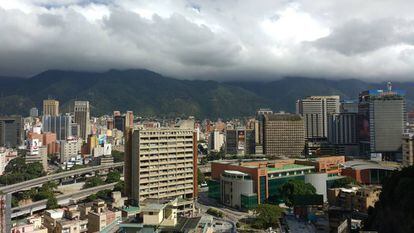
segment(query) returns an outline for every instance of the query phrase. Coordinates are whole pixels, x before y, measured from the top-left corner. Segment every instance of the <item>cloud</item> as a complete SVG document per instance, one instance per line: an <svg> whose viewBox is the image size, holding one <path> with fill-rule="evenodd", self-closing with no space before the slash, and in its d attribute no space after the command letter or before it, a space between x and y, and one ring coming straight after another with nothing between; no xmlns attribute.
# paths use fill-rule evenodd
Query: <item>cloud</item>
<svg viewBox="0 0 414 233"><path fill-rule="evenodd" d="M48 69L62 69L100 71L111 69L146 68L172 77L196 79L271 79L287 76L303 76L333 78L359 78L369 80L408 80L414 75L414 18L411 11L414 3L398 0L391 4L387 1L362 1L350 0L345 3L327 0L315 1L267 1L221 1L177 0L173 1L147 0L138 1L132 0L0 0L0 60L0 75L30 76Z"/></svg>

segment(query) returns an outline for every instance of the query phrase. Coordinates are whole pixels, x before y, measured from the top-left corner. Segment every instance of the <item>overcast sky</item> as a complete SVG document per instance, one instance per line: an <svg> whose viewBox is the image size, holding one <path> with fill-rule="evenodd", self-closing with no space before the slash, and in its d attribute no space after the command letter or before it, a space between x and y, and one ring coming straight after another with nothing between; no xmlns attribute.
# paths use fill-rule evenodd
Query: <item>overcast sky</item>
<svg viewBox="0 0 414 233"><path fill-rule="evenodd" d="M173 0L169 1L147 0L11 0L0 0L0 75L30 76L48 69L102 71L112 68L120 69L145 68L173 77L195 79L274 79L287 76L299 76L333 78L355 78L373 81L384 80L414 80L414 0L305 0L301 1L277 0Z"/></svg>

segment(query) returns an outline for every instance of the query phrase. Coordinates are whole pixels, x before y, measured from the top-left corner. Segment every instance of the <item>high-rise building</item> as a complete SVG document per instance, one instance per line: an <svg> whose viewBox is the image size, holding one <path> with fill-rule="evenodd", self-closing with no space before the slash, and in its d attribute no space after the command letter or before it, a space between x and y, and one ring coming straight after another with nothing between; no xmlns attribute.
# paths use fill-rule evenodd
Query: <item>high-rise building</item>
<svg viewBox="0 0 414 233"><path fill-rule="evenodd" d="M344 144L342 145L351 144L357 144L358 140L357 135L357 113L339 113L337 114L333 114L329 116L328 123L328 139L329 143L334 144Z"/></svg>
<svg viewBox="0 0 414 233"><path fill-rule="evenodd" d="M273 114L273 111L270 109L265 109L261 108L263 109L259 109L256 114L256 119L254 129L255 127L255 153L258 154L263 154L263 145L264 143L263 136L264 138L263 133L264 115L269 114Z"/></svg>
<svg viewBox="0 0 414 233"><path fill-rule="evenodd" d="M124 132L126 125L126 118L124 114L124 116L118 115L116 116L114 116L114 128L115 128L123 132Z"/></svg>
<svg viewBox="0 0 414 233"><path fill-rule="evenodd" d="M401 135L403 134L406 121L405 91L399 90L393 90L391 83L388 83L388 90L370 90L360 93L359 98L359 139L361 146L361 152L367 155L380 154L383 159L400 160L401 158L401 145L402 147Z"/></svg>
<svg viewBox="0 0 414 233"><path fill-rule="evenodd" d="M134 118L133 111L127 111L125 115L125 125L126 127L130 127L133 128L134 120Z"/></svg>
<svg viewBox="0 0 414 233"><path fill-rule="evenodd" d="M227 129L226 132L226 154L240 155L244 155L255 154L255 137L254 130L247 129L243 128L237 128L235 129Z"/></svg>
<svg viewBox="0 0 414 233"><path fill-rule="evenodd" d="M39 115L38 109L35 107L34 107L30 109L29 116L32 117L38 117Z"/></svg>
<svg viewBox="0 0 414 233"><path fill-rule="evenodd" d="M192 211L194 199L197 195L197 145L195 139L194 131L190 130L171 128L160 128L158 129L146 129L134 130L132 134L132 138L126 139L127 144L130 144L131 153L126 149L130 146L126 145L125 176L126 189L128 197L138 204L148 199L157 199L180 198L179 212L183 212Z"/></svg>
<svg viewBox="0 0 414 233"><path fill-rule="evenodd" d="M302 156L304 152L305 142L305 136L303 120L300 115L281 113L283 114L268 114L264 115L264 154L268 156L289 157L298 157Z"/></svg>
<svg viewBox="0 0 414 233"><path fill-rule="evenodd" d="M303 117L305 128L305 136L307 139L322 138L327 138L328 134L328 116L331 114L340 113L340 96L311 96L297 101L296 106L296 113L301 115Z"/></svg>
<svg viewBox="0 0 414 233"><path fill-rule="evenodd" d="M22 145L23 139L23 120L21 116L2 116L4 117L0 117L0 146L11 147L17 147L21 145Z"/></svg>
<svg viewBox="0 0 414 233"><path fill-rule="evenodd" d="M43 100L43 115L58 116L59 114L59 102L58 100L48 99L47 100Z"/></svg>
<svg viewBox="0 0 414 233"><path fill-rule="evenodd" d="M52 116L48 115L44 115L42 118L42 131L45 132L51 132L56 134L57 141L58 140L65 140L69 137L72 136L72 127L71 129L72 121L72 117L69 115Z"/></svg>
<svg viewBox="0 0 414 233"><path fill-rule="evenodd" d="M209 144L209 150L211 151L215 151L217 152L221 150L223 146L224 142L224 134L218 130L215 129L214 131L209 134L208 142Z"/></svg>
<svg viewBox="0 0 414 233"><path fill-rule="evenodd" d="M89 102L87 101L75 101L74 109L75 121L79 126L80 132L80 137L85 140L87 139L88 134L90 134L90 109Z"/></svg>
<svg viewBox="0 0 414 233"><path fill-rule="evenodd" d="M403 134L402 143L403 164L403 166L413 166L414 164L414 133L408 132L407 132Z"/></svg>

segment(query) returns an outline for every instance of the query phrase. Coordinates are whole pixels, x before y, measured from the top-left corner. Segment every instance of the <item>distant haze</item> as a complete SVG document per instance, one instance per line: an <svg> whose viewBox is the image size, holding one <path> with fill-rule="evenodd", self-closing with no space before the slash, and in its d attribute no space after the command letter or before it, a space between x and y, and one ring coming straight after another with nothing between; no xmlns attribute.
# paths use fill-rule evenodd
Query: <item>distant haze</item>
<svg viewBox="0 0 414 233"><path fill-rule="evenodd" d="M414 1L400 0L387 1L369 0L351 0L343 1L321 0L316 1L274 0L249 1L233 0L224 1L180 0L169 1L151 0L0 0L0 76L30 76L49 69L92 71L104 71L112 68L121 69L146 68L171 77L189 79L242 80L262 80L293 76L317 77L332 79L354 78L369 81L403 81L414 80Z"/></svg>

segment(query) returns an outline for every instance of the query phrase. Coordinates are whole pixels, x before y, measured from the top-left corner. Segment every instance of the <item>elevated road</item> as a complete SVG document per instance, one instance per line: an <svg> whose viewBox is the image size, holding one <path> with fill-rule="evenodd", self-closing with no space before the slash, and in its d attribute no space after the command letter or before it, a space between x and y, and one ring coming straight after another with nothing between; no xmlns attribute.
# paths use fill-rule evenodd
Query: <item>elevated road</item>
<svg viewBox="0 0 414 233"><path fill-rule="evenodd" d="M116 183L115 181L115 183L107 184L99 186L81 190L70 194L67 194L56 196L59 205L66 205L70 203L70 201L74 200L76 201L85 198L90 195L93 194L97 193L99 191L107 189L113 189ZM21 206L13 208L12 209L12 213L11 218L15 218L26 214L31 214L34 212L46 209L46 206L47 200L42 200L40 201L34 202L28 205Z"/></svg>
<svg viewBox="0 0 414 233"><path fill-rule="evenodd" d="M87 173L93 172L101 170L109 169L117 167L121 167L125 164L122 162L118 162L120 163L103 164L105 165L95 166L67 171L49 175L26 181L11 185L4 186L0 187L0 192L5 193L13 193L22 190L28 189L42 184L47 182L77 175L81 175Z"/></svg>

